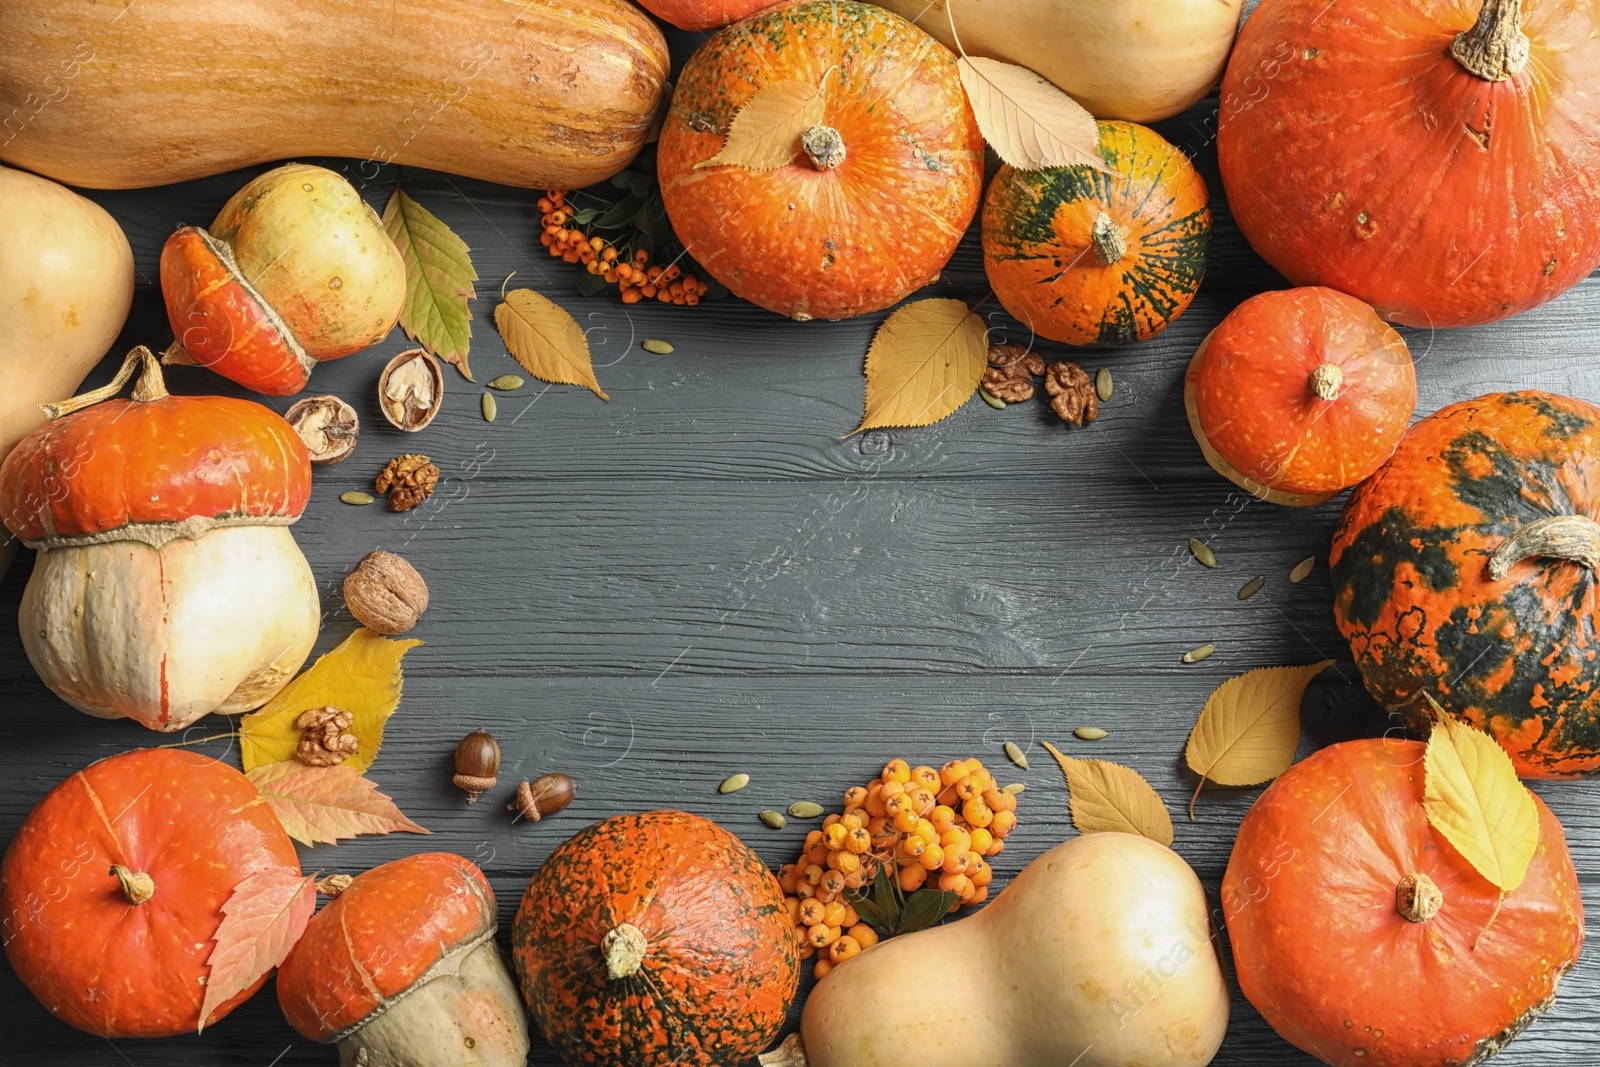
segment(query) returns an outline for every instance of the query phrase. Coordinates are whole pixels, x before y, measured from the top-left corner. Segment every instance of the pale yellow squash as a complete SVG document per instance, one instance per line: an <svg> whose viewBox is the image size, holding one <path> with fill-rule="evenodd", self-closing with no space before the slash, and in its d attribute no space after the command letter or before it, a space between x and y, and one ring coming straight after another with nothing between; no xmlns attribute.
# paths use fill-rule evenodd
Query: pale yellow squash
<svg viewBox="0 0 1600 1067"><path fill-rule="evenodd" d="M950 14L967 54L1002 60L1032 69L1074 97L1097 117L1147 123L1175 115L1202 99L1219 81L1241 18L1242 0L932 0L876 0L953 47Z"/></svg>
<svg viewBox="0 0 1600 1067"><path fill-rule="evenodd" d="M804 1007L802 1033L809 1067L1041 1067L1203 1066L1213 1060L1228 1021L1228 992L1209 928L1206 896L1191 868L1171 850L1144 837L1100 832L1072 839L1033 861L998 897L975 915L918 933L888 940L837 966L818 983ZM940 976L938 981L917 981L915 975Z"/></svg>

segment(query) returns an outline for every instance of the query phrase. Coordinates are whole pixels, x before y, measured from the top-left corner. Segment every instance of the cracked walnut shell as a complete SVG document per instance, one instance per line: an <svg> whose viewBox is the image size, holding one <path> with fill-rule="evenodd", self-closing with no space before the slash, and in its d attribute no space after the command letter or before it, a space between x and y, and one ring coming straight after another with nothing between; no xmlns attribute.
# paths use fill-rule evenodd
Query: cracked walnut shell
<svg viewBox="0 0 1600 1067"><path fill-rule="evenodd" d="M346 605L353 617L365 627L379 634L392 636L407 632L414 626L429 604L429 591L423 578L407 560L397 554L380 550L367 554L345 578L343 589Z"/></svg>
<svg viewBox="0 0 1600 1067"><path fill-rule="evenodd" d="M391 509L395 511L411 510L424 502L432 493L440 477L440 469L424 454L404 454L391 460L375 480L375 490L381 494L388 494Z"/></svg>
<svg viewBox="0 0 1600 1067"><path fill-rule="evenodd" d="M1063 421L1080 428L1085 422L1093 422L1098 416L1098 397L1091 379L1080 365L1069 361L1061 361L1049 364L1045 376L1046 391L1051 397L1050 406Z"/></svg>

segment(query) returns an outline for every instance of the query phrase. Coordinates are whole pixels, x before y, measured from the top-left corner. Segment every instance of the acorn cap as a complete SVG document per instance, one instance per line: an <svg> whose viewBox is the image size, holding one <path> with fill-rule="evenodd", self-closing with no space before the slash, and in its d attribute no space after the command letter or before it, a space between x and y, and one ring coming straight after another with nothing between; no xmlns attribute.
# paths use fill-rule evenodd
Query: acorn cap
<svg viewBox="0 0 1600 1067"><path fill-rule="evenodd" d="M494 893L480 870L469 861L448 853L423 853L385 864L359 875L339 896L317 913L277 973L277 992L285 1017L305 1038L321 1042L336 1040L358 1027L428 978L438 964L493 937L497 925Z"/></svg>

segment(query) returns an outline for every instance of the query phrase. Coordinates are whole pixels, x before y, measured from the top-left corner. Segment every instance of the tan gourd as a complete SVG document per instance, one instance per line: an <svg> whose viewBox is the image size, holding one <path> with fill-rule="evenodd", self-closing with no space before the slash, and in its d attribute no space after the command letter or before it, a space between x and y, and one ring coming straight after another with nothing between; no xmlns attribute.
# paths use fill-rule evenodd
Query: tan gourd
<svg viewBox="0 0 1600 1067"><path fill-rule="evenodd" d="M0 6L0 100L13 110L0 137L0 159L69 183L94 188L142 188L212 175L255 163L307 156L347 156L369 161L351 169L353 178L374 179L380 163L397 162L526 187L579 187L603 180L622 169L641 148L658 107L669 69L664 37L649 16L627 0L564 0L558 3L505 3L500 0L142 0L130 5L81 0L15 0Z"/></svg>
<svg viewBox="0 0 1600 1067"><path fill-rule="evenodd" d="M1056 0L1007 0L998 7L990 0L877 0L953 47L949 13L969 54L998 59L1028 67L1066 91L1099 118L1148 123L1177 114L1202 99L1220 80L1242 11L1242 0L1094 0L1085 3Z"/></svg>
<svg viewBox="0 0 1600 1067"><path fill-rule="evenodd" d="M1192 869L1170 849L1140 836L1098 832L1073 839L1035 859L991 904L971 917L886 941L835 967L818 983L803 1009L802 1032L809 1067L963 1067L972 1063L976 1046L990 1067L1036 1067L1047 1064L1099 1067L1157 1064L1167 1067L1204 1067L1222 1042L1228 1019L1228 993L1210 932L1206 896ZM950 980L917 984L908 996L907 975L941 974ZM767 1063L793 1062L769 1055Z"/></svg>

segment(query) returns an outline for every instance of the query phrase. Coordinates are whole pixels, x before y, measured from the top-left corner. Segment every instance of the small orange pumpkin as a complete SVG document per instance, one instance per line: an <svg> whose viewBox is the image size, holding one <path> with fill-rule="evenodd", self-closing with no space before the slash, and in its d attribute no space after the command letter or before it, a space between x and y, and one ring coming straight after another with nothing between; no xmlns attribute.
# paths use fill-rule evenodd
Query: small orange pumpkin
<svg viewBox="0 0 1600 1067"><path fill-rule="evenodd" d="M617 816L587 827L558 847L530 881L514 923L513 959L531 1014L549 1041L572 1067L739 1067L764 1048L780 1030L799 986L798 936L778 881L749 846L708 819L679 810Z"/></svg>
<svg viewBox="0 0 1600 1067"><path fill-rule="evenodd" d="M1099 150L1112 176L1083 165L1027 171L1002 166L984 201L982 231L985 266L991 286L1007 312L1041 336L1077 346L1118 346L1146 340L1161 332L1188 308L1203 278L1212 222L1206 185L1185 154L1152 130L1129 122L1099 122Z"/></svg>
<svg viewBox="0 0 1600 1067"><path fill-rule="evenodd" d="M661 135L657 168L671 226L690 254L733 293L760 306L796 319L841 319L886 308L937 278L975 213L981 189L984 147L950 51L910 22L871 4L829 1L780 5L721 31L698 50L681 72ZM825 115L804 139L813 145L776 170L757 171L734 165L700 166L721 151L734 117L758 90L780 81L797 81L822 89Z"/></svg>
<svg viewBox="0 0 1600 1067"><path fill-rule="evenodd" d="M1237 307L1204 340L1189 365L1183 392L1191 429L1210 466L1242 488L1269 502L1298 506L1319 504L1369 476L1394 452L1416 407L1414 366L1404 340L1364 302L1330 289L1314 287L1258 294Z"/></svg>

